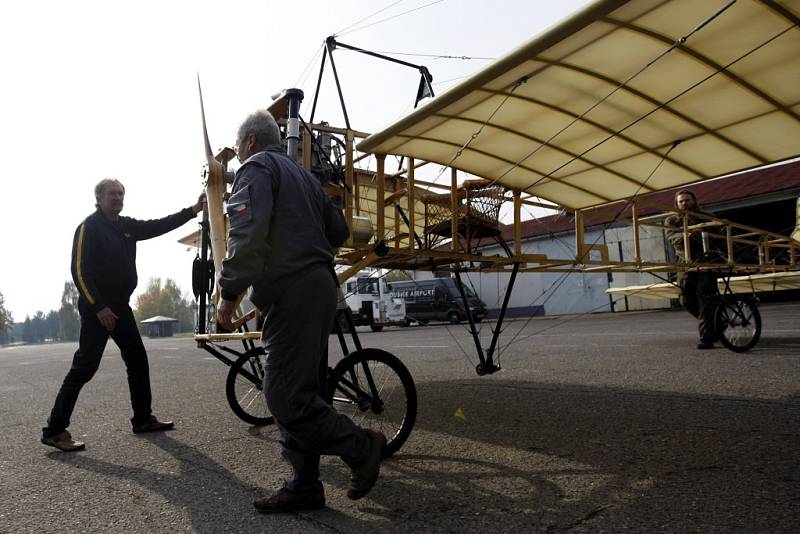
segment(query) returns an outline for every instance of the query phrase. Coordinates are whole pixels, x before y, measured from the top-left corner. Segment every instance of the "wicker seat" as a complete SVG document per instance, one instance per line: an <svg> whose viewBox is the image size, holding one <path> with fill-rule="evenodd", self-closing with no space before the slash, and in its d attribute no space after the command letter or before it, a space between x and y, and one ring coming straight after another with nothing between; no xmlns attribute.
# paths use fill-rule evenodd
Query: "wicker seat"
<svg viewBox="0 0 800 534"><path fill-rule="evenodd" d="M485 180L470 180L465 182L457 189L457 202L456 213L458 234L467 239L499 236L501 232L499 220L500 208L504 200L505 188L499 185L495 185ZM428 194L421 200L425 205L425 233L430 242L452 237L452 221L453 211L451 205L451 194Z"/></svg>

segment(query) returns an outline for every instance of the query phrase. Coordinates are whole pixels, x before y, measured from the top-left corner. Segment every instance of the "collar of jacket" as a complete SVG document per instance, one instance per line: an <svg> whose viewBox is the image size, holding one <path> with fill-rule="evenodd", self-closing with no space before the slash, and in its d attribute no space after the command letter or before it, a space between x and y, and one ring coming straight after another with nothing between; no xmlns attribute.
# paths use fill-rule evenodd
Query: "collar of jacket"
<svg viewBox="0 0 800 534"><path fill-rule="evenodd" d="M266 152L273 152L277 153L284 154L283 150L280 146L276 145L269 145L263 150L251 156L241 164L243 166L251 162L260 163L264 162L258 159L261 156Z"/></svg>

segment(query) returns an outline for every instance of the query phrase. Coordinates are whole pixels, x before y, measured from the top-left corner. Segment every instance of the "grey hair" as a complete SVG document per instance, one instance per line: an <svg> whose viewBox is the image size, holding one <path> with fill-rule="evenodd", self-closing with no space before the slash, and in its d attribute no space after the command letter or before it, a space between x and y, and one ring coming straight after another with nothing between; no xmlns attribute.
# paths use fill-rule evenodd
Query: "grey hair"
<svg viewBox="0 0 800 534"><path fill-rule="evenodd" d="M275 120L269 111L265 110L258 110L247 117L239 128L237 136L237 146L241 143L246 136L251 134L255 135L256 141L261 146L275 145L280 146L281 142L280 130Z"/></svg>
<svg viewBox="0 0 800 534"><path fill-rule="evenodd" d="M105 178L96 184L94 191L96 199L98 197L105 191L106 187L112 184L118 184L122 189L123 193L125 192L125 188L123 184L119 180L111 178Z"/></svg>

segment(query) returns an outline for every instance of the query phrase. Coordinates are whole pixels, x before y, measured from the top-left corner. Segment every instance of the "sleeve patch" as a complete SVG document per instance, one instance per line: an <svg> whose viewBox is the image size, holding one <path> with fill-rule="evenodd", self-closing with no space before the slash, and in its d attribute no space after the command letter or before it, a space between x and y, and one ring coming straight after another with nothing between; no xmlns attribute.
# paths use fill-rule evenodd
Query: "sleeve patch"
<svg viewBox="0 0 800 534"><path fill-rule="evenodd" d="M245 186L233 194L229 199L226 208L230 226L235 227L249 223L252 219L252 206L250 190L250 186Z"/></svg>
<svg viewBox="0 0 800 534"><path fill-rule="evenodd" d="M252 219L252 210L249 202L240 202L242 203L228 204L227 209L228 218L231 226L238 226L250 222Z"/></svg>

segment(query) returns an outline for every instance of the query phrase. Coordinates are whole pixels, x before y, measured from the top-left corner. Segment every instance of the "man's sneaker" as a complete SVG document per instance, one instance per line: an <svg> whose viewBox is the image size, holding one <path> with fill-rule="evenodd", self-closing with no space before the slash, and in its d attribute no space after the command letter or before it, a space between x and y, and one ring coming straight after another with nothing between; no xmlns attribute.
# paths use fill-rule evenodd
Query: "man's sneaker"
<svg viewBox="0 0 800 534"><path fill-rule="evenodd" d="M351 477L349 489L347 493L348 498L355 500L362 498L371 490L378 478L380 470L380 465L387 442L387 440L384 434L371 430L366 430L368 436L370 440L370 450L366 460L362 464L355 466L351 466Z"/></svg>
<svg viewBox="0 0 800 534"><path fill-rule="evenodd" d="M63 451L68 452L83 450L85 449L85 443L83 442L73 440L70 433L66 430L54 436L46 437L42 436L41 443L51 446Z"/></svg>
<svg viewBox="0 0 800 534"><path fill-rule="evenodd" d="M711 349L715 348L714 343L709 341L705 341L701 340L697 345L697 349L704 350Z"/></svg>
<svg viewBox="0 0 800 534"><path fill-rule="evenodd" d="M155 432L168 430L174 428L174 423L171 421L159 421L155 416L151 416L148 421L139 425L134 425L132 429L134 433L138 433Z"/></svg>
<svg viewBox="0 0 800 534"><path fill-rule="evenodd" d="M255 500L253 503L257 511L263 513L284 513L303 510L317 510L325 507L325 500L324 491L320 485L319 490L313 490L306 492L296 492L284 487L281 488L271 496Z"/></svg>

